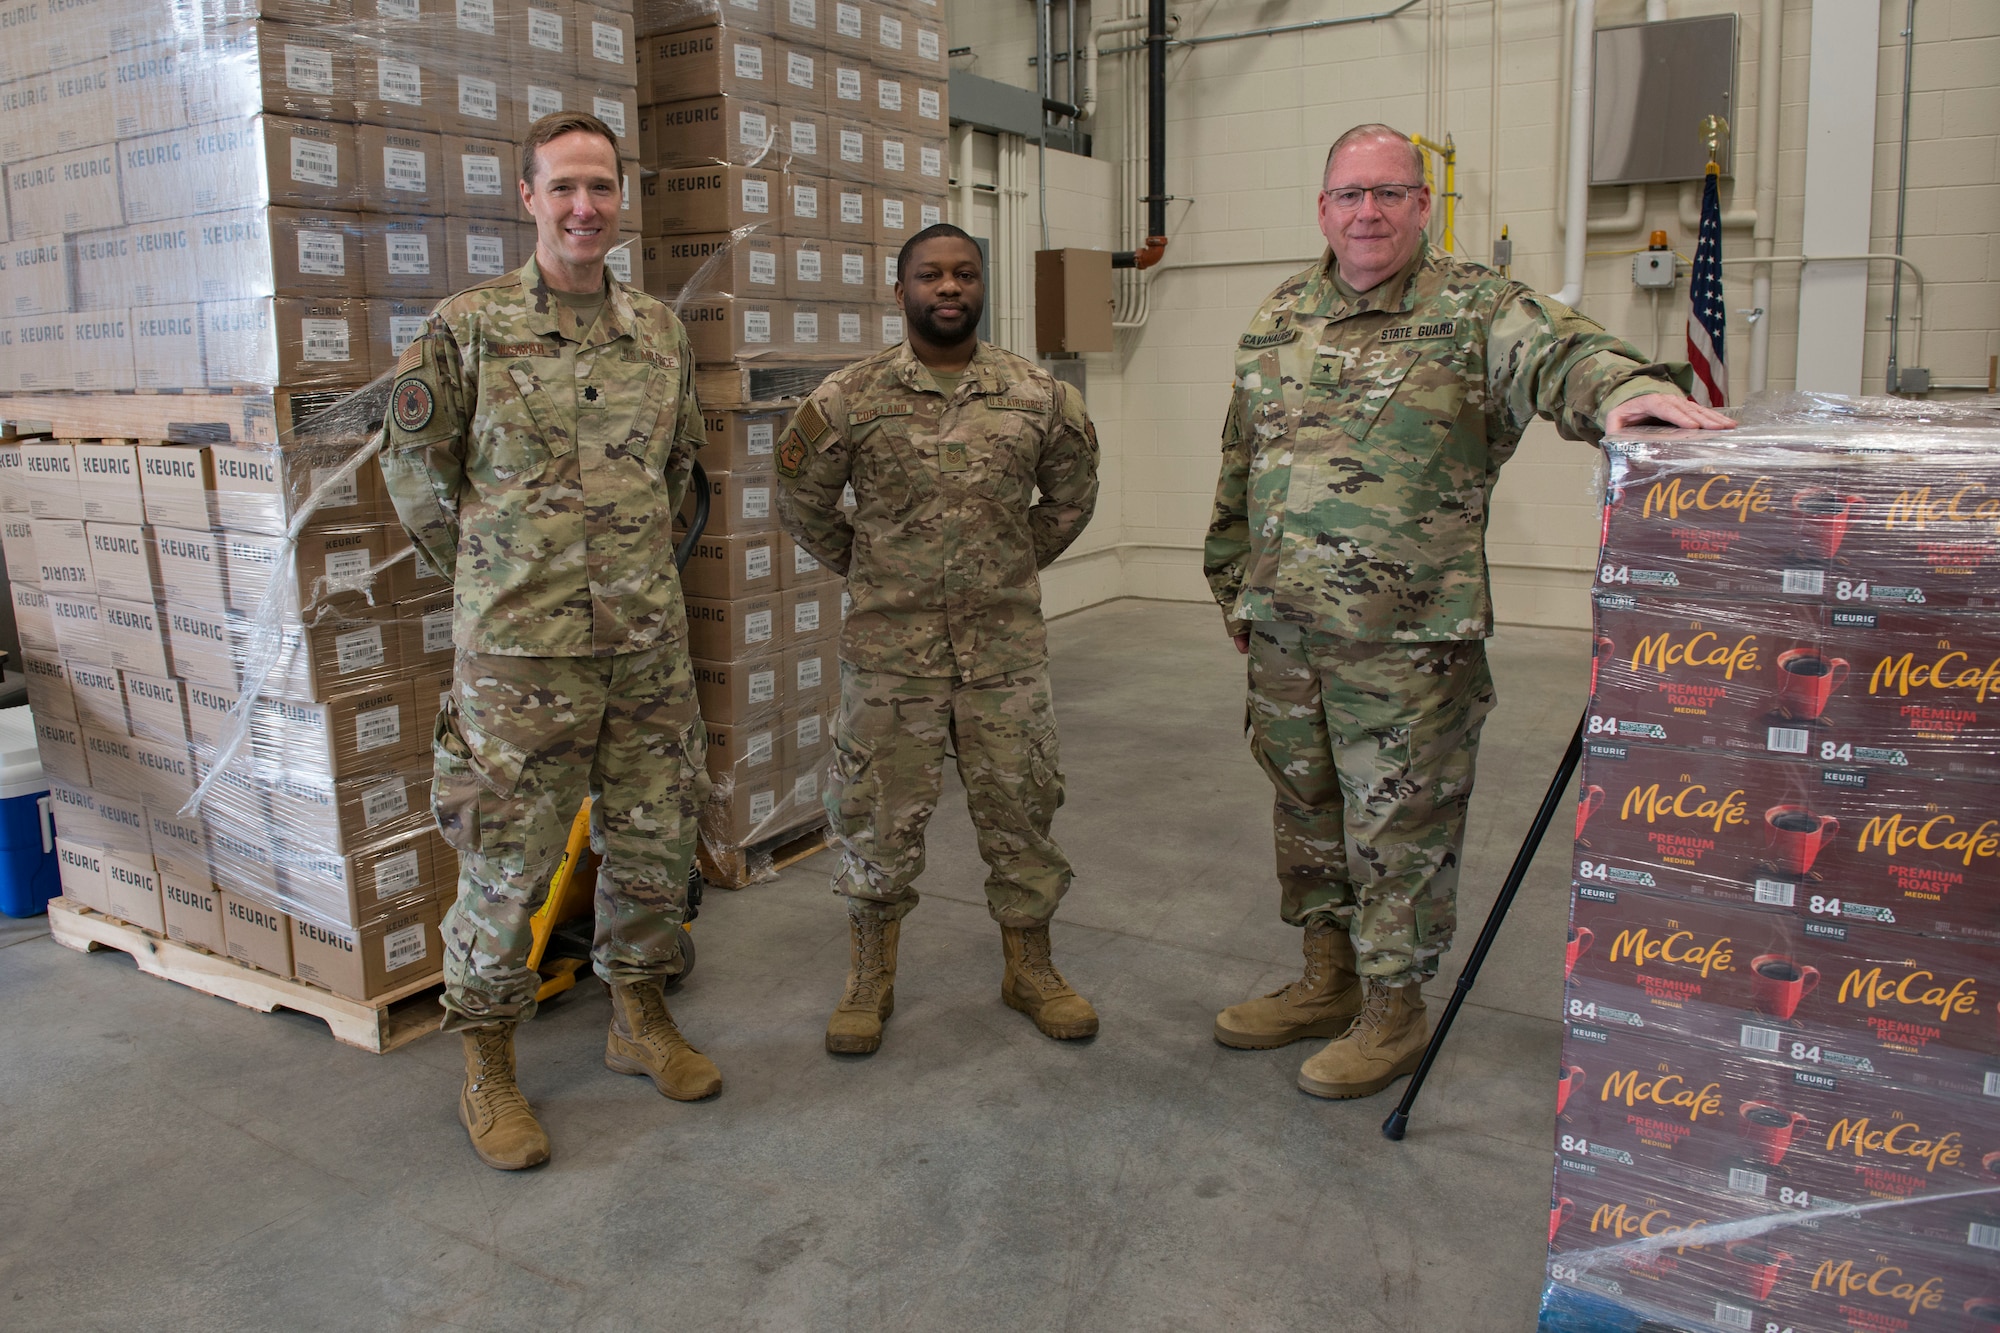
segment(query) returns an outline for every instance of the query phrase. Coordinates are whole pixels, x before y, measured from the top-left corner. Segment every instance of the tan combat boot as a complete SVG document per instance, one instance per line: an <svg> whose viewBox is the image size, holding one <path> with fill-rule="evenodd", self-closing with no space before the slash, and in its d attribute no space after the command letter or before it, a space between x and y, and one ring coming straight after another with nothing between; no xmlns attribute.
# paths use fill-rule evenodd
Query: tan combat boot
<svg viewBox="0 0 2000 1333"><path fill-rule="evenodd" d="M1372 978L1365 980L1366 1005L1348 1032L1302 1064L1297 1086L1314 1096L1337 1099L1365 1097L1380 1091L1399 1078L1415 1072L1429 1038L1423 999L1417 983L1393 986Z"/></svg>
<svg viewBox="0 0 2000 1333"><path fill-rule="evenodd" d="M492 1168L517 1171L541 1164L550 1158L550 1142L516 1083L513 1024L482 1026L462 1032L467 1077L459 1100L459 1113L477 1157Z"/></svg>
<svg viewBox="0 0 2000 1333"><path fill-rule="evenodd" d="M677 1101L696 1101L718 1093L723 1083L715 1064L690 1045L679 1031L667 1007L660 982L654 981L625 985L611 984L612 1015L604 1063L615 1072L648 1075L662 1094Z"/></svg>
<svg viewBox="0 0 2000 1333"><path fill-rule="evenodd" d="M883 1026L894 1010L894 989L900 922L850 913L851 959L845 990L827 1025L826 1048L829 1052L863 1054L875 1052L881 1044Z"/></svg>
<svg viewBox="0 0 2000 1333"><path fill-rule="evenodd" d="M1305 1038L1334 1038L1344 1035L1363 1006L1362 986L1355 970L1356 956L1346 930L1336 924L1316 920L1305 926L1303 945L1305 964L1301 979L1265 996L1226 1008L1215 1019L1214 1037L1217 1042L1237 1049L1271 1049Z"/></svg>
<svg viewBox="0 0 2000 1333"><path fill-rule="evenodd" d="M1007 1005L1028 1015L1045 1035L1059 1040L1078 1039L1096 1034L1099 1024L1095 1009L1070 987L1052 963L1048 923L1022 928L1002 927L1005 967L1001 997Z"/></svg>

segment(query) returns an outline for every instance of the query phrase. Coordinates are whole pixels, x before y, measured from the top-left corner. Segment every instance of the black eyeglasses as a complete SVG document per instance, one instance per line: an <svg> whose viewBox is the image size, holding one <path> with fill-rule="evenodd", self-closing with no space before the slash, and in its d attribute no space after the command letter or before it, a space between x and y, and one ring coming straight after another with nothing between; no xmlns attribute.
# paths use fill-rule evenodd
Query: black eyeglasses
<svg viewBox="0 0 2000 1333"><path fill-rule="evenodd" d="M1398 208L1405 203L1413 192L1426 188L1423 184L1386 184L1373 187L1345 187L1321 192L1323 196L1331 200L1335 207L1345 212L1360 208L1364 196L1372 194L1379 206L1386 210Z"/></svg>

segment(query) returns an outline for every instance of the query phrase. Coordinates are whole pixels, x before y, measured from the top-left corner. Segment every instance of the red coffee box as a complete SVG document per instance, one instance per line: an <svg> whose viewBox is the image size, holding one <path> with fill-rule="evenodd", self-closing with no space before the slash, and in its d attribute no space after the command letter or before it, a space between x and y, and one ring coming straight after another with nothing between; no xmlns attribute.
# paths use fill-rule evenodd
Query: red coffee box
<svg viewBox="0 0 2000 1333"><path fill-rule="evenodd" d="M1565 1161L1589 1162L1600 1171L1683 1181L1798 1208L1951 1194L1987 1184L1985 1162L2000 1151L2000 1123L1982 1099L1772 1064L1744 1052L1650 1036L1614 1025L1571 1022L1558 1086L1557 1153Z"/></svg>
<svg viewBox="0 0 2000 1333"><path fill-rule="evenodd" d="M2000 940L2000 787L1954 777L1821 763L1800 763L1721 752L1677 752L1622 742L1586 741L1577 819L1575 877L1580 883L1659 890L1738 903L1782 907L1813 917L1866 921L1934 935Z"/></svg>
<svg viewBox="0 0 2000 1333"><path fill-rule="evenodd" d="M2000 1268L1992 1257L1924 1237L1836 1227L1817 1232L1804 1228L1785 1238L1786 1249L1793 1257L1772 1299L1773 1328L1832 1333L1985 1333L2000 1326Z"/></svg>
<svg viewBox="0 0 2000 1333"><path fill-rule="evenodd" d="M1675 1019L1699 1005L1766 1022L1787 1034L1864 1059L1870 1055L1940 1056L1946 1049L2000 1060L2000 1030L1995 1001L2000 998L2000 962L1991 946L1970 940L1923 937L1859 921L1812 920L1781 911L1743 909L1710 902L1593 885L1578 885L1572 904L1569 976L1613 982L1636 990L1652 1027L1674 1028Z"/></svg>

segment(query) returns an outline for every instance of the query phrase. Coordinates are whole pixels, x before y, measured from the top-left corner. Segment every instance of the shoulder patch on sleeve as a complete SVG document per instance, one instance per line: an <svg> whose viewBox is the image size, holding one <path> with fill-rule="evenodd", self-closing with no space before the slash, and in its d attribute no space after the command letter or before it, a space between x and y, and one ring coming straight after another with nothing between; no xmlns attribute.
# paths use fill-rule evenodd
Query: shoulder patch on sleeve
<svg viewBox="0 0 2000 1333"><path fill-rule="evenodd" d="M787 479L794 479L800 474L809 452L809 448L796 429L788 429L781 438L776 457L776 466L779 473Z"/></svg>
<svg viewBox="0 0 2000 1333"><path fill-rule="evenodd" d="M398 428L407 433L418 432L432 420L435 408L434 396L428 383L416 376L408 376L398 381L392 395L392 415Z"/></svg>
<svg viewBox="0 0 2000 1333"><path fill-rule="evenodd" d="M808 398L798 411L793 422L793 429L807 446L816 447L832 428L816 398Z"/></svg>
<svg viewBox="0 0 2000 1333"><path fill-rule="evenodd" d="M399 376L421 368L423 361L423 336L412 340L400 353L394 372Z"/></svg>

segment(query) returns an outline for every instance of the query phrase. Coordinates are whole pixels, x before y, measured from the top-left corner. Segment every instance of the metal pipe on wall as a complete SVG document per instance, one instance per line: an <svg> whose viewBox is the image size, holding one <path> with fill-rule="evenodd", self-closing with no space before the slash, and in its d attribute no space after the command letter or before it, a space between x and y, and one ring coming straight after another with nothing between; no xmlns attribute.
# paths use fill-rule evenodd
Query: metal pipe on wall
<svg viewBox="0 0 2000 1333"><path fill-rule="evenodd" d="M1758 65L1753 257L1765 258L1773 254L1777 208L1782 36L1782 0L1761 0ZM1768 386L1772 270L1768 261L1753 268L1751 306L1755 313L1749 330L1748 383L1750 394L1762 393Z"/></svg>
<svg viewBox="0 0 2000 1333"><path fill-rule="evenodd" d="M1906 0L1906 14L1904 28L1904 62L1894 252L1900 256L1904 247L1912 87L1915 0ZM1899 389L1898 336L1900 320L1902 267L1899 263L1892 284L1889 324L1889 342L1884 392L1896 393Z"/></svg>
<svg viewBox="0 0 2000 1333"><path fill-rule="evenodd" d="M1593 76L1592 50L1595 28L1595 0L1573 0L1568 156L1566 179L1563 285L1555 298L1566 305L1575 306L1582 297L1588 222L1589 141L1591 130L1591 107Z"/></svg>

